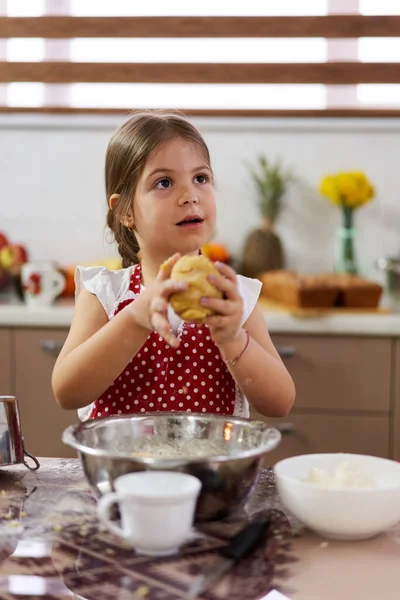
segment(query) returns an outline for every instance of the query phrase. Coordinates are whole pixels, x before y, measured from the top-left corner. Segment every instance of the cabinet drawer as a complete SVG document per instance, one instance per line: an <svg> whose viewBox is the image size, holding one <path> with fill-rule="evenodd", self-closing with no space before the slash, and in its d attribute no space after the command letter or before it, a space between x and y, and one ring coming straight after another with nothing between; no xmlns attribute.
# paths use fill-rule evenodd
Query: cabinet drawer
<svg viewBox="0 0 400 600"><path fill-rule="evenodd" d="M390 406L391 366L392 343L391 339L351 337L274 335L272 339L296 384L295 408L383 411L389 412Z"/></svg>
<svg viewBox="0 0 400 600"><path fill-rule="evenodd" d="M396 340L396 348L394 360L394 401L393 424L392 430L393 434L392 438L393 444L393 458L398 461L400 461L400 340Z"/></svg>
<svg viewBox="0 0 400 600"><path fill-rule="evenodd" d="M12 388L11 367L12 345L12 331L9 329L0 329L0 396L8 395L12 395L13 391Z"/></svg>
<svg viewBox="0 0 400 600"><path fill-rule="evenodd" d="M339 416L315 414L292 414L284 419L267 419L261 416L261 419L266 421L273 426L287 424L291 426L287 432L282 434L282 440L277 449L266 455L266 464L273 464L281 459L296 455L312 453L335 452L344 452L373 455L388 458L390 454L389 445L389 418L382 416ZM260 418L257 414L252 414L253 418Z"/></svg>
<svg viewBox="0 0 400 600"><path fill-rule="evenodd" d="M77 456L73 450L62 443L61 436L64 429L69 425L78 422L77 411L65 411L58 406L54 398L51 386L51 377L57 354L59 349L67 337L67 329L22 329L15 330L16 380L16 396L18 401L21 417L21 423L26 449L37 456L68 457Z"/></svg>

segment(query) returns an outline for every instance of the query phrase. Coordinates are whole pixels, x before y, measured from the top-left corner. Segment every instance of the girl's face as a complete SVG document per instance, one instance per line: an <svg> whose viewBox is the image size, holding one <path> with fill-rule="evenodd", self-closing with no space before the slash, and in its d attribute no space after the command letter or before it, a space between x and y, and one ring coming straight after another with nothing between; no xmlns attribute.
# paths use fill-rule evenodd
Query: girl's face
<svg viewBox="0 0 400 600"><path fill-rule="evenodd" d="M134 227L142 252L162 260L177 252L187 254L195 252L212 237L216 220L216 208L211 171L197 146L190 142L179 138L174 138L161 145L148 159L137 186L133 202Z"/></svg>

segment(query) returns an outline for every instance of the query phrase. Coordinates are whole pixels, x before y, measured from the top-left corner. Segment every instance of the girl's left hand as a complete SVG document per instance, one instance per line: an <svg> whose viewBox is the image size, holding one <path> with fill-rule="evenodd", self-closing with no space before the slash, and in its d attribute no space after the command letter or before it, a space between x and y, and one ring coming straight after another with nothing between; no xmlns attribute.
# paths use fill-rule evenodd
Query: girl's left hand
<svg viewBox="0 0 400 600"><path fill-rule="evenodd" d="M222 291L224 295L224 299L206 298L201 299L201 304L213 310L216 314L205 319L204 322L209 328L212 339L218 345L225 344L235 340L240 335L243 310L243 302L238 290L237 278L234 270L226 264L220 263L215 263L221 276L210 276L209 281L218 289Z"/></svg>

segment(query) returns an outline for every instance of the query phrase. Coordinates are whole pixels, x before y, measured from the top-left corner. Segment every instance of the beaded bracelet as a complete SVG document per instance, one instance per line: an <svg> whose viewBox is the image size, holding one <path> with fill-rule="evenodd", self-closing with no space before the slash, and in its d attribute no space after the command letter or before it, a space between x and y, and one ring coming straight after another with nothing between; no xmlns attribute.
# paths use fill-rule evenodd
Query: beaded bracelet
<svg viewBox="0 0 400 600"><path fill-rule="evenodd" d="M246 334L246 341L245 345L243 349L234 359L230 360L228 359L224 359L224 362L229 366L234 366L237 362L243 355L247 349L249 345L250 341L250 335L248 331L244 330Z"/></svg>

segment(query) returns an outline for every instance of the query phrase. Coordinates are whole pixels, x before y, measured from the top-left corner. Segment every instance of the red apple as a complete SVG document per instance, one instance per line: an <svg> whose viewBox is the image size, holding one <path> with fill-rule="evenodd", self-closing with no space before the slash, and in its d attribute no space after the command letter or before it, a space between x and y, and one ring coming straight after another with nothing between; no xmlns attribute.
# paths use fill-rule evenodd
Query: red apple
<svg viewBox="0 0 400 600"><path fill-rule="evenodd" d="M9 241L6 235L2 232L0 232L0 249L4 247L9 245Z"/></svg>
<svg viewBox="0 0 400 600"><path fill-rule="evenodd" d="M22 265L28 261L28 254L26 250L22 245L16 244L11 244L1 248L0 253L0 265L4 270L8 271L13 274L18 274Z"/></svg>
<svg viewBox="0 0 400 600"><path fill-rule="evenodd" d="M29 260L28 252L24 246L19 244L14 244L13 246L16 258L16 264L21 265L25 263Z"/></svg>

